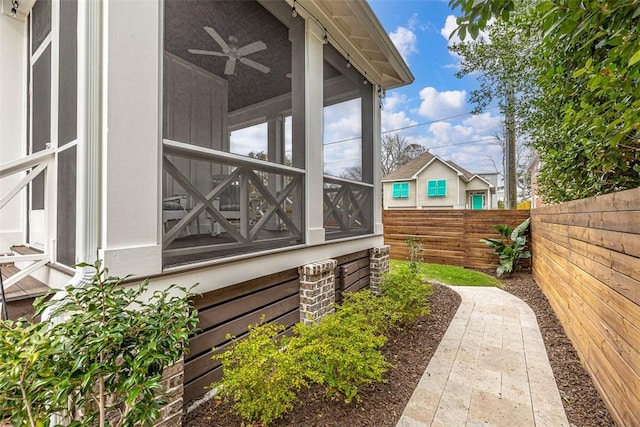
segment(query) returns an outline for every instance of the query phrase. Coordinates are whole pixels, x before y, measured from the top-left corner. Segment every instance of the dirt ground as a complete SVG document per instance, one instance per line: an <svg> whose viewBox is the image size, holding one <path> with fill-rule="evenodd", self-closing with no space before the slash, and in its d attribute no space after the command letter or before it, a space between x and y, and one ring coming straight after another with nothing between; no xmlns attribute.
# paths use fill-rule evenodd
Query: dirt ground
<svg viewBox="0 0 640 427"><path fill-rule="evenodd" d="M363 427L395 426L405 406L436 349L460 303L460 297L453 291L445 287L436 285L431 300L432 314L418 319L390 339L384 349L385 357L395 365L386 375L386 382L371 386L361 391L361 402L348 404L342 401L326 399L318 387L303 391L298 405L272 426ZM524 300L536 314L569 421L574 427L603 426L614 426L613 421L580 362L577 354L564 332L546 299L529 273L518 273L503 279L505 290ZM184 417L183 426L192 427L208 426L226 427L246 426L242 420L232 415L228 405L212 400Z"/></svg>

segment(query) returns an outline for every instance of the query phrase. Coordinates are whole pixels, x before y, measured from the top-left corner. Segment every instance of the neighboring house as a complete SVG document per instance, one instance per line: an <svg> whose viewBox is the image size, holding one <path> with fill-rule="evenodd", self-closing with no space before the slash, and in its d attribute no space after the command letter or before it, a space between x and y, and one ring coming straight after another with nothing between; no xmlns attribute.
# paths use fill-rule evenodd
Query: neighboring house
<svg viewBox="0 0 640 427"><path fill-rule="evenodd" d="M136 1L2 0L0 18L0 253L13 252L4 259L7 294L17 301L31 298L48 286L84 283L92 272L73 265L100 257L113 275L133 274L132 281L152 275L152 290L178 283L187 286L197 283L201 334L194 339L185 363L185 401L200 397L221 372L211 359L211 347L224 343L226 333L243 334L248 323L258 323L262 315L290 325L318 308L299 287L316 286L320 279L340 289L367 286L376 254L384 257L380 173L380 104L382 92L414 81L410 70L366 2L346 0L255 1ZM324 134L348 117L354 120L361 161L362 179L356 180L325 175L323 162ZM337 109L348 104L349 116L322 119L327 108ZM266 152L266 160L239 155L242 143L255 152ZM21 288L27 279L36 281L30 289ZM18 3L18 12L12 17L11 3Z"/></svg>
<svg viewBox="0 0 640 427"><path fill-rule="evenodd" d="M383 178L383 209L493 209L497 208L497 199L495 193L497 178L497 174L474 174L454 163L427 152L407 163Z"/></svg>

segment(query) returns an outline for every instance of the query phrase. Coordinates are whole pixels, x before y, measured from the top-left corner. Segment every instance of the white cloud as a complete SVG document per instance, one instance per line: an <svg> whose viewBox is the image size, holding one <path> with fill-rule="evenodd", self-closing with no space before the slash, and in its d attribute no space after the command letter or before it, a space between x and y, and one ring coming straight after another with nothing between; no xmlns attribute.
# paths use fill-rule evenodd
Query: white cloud
<svg viewBox="0 0 640 427"><path fill-rule="evenodd" d="M389 35L394 44L402 56L405 61L408 62L408 57L412 54L418 52L417 45L417 37L415 33L410 29L405 27L399 26L395 32L391 32Z"/></svg>
<svg viewBox="0 0 640 427"><path fill-rule="evenodd" d="M454 30L458 29L458 25L456 21L456 17L452 15L448 15L445 21L444 27L440 30L440 34L447 40L449 45L460 43L461 41L457 33L454 37L450 37Z"/></svg>
<svg viewBox="0 0 640 427"><path fill-rule="evenodd" d="M422 101L418 111L419 114L430 119L439 119L462 113L466 110L466 91L456 91L458 90L440 92L436 89L432 87L424 87L419 94Z"/></svg>
<svg viewBox="0 0 640 427"><path fill-rule="evenodd" d="M417 122L409 117L408 117L406 111L398 110L406 107L407 101L406 97L396 92L387 95L383 102L383 109L381 113L381 123L382 131L389 131L403 128L417 124Z"/></svg>
<svg viewBox="0 0 640 427"><path fill-rule="evenodd" d="M483 133L494 132L502 127L502 123L503 119L501 115L493 115L489 112L485 112L477 115L472 115L462 121L462 124L473 128L479 133Z"/></svg>

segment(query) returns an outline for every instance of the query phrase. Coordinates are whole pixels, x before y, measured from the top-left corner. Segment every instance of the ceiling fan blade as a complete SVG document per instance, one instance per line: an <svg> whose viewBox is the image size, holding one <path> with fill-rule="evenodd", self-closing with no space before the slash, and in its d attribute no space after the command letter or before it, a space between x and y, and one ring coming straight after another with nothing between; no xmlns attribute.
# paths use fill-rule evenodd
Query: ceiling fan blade
<svg viewBox="0 0 640 427"><path fill-rule="evenodd" d="M264 42L260 41L257 41L242 47L237 50L237 54L240 56L245 56L266 49L266 46Z"/></svg>
<svg viewBox="0 0 640 427"><path fill-rule="evenodd" d="M193 54L204 55L215 56L222 57L227 56L227 55L221 52L210 51L194 49L188 49L188 52Z"/></svg>
<svg viewBox="0 0 640 427"><path fill-rule="evenodd" d="M205 26L204 29L220 46L222 49L224 53L228 53L230 50L229 46L223 38L211 27Z"/></svg>
<svg viewBox="0 0 640 427"><path fill-rule="evenodd" d="M229 59L226 63L225 69L224 72L225 75L233 75L235 71L236 60L234 59Z"/></svg>
<svg viewBox="0 0 640 427"><path fill-rule="evenodd" d="M262 72L263 73L268 73L270 72L270 68L259 63L248 58L242 57L244 58L240 58L240 62L257 70Z"/></svg>

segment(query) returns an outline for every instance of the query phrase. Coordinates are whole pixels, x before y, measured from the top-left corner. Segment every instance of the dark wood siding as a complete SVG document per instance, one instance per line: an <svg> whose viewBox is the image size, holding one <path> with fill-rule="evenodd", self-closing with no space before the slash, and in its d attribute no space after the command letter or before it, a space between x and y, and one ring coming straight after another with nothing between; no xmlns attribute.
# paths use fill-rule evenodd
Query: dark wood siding
<svg viewBox="0 0 640 427"><path fill-rule="evenodd" d="M185 356L184 402L190 402L201 397L208 391L208 386L221 378L222 372L220 364L212 360L212 347L221 350L225 349L230 343L226 338L227 333L239 337L246 334L248 325L259 323L262 317L268 322L274 321L289 326L300 321L299 305L299 277L297 269L292 269L207 293L196 298L195 305L199 312L199 323L200 333L191 340L189 353Z"/></svg>
<svg viewBox="0 0 640 427"><path fill-rule="evenodd" d="M337 265L335 275L336 279L336 302L342 301L342 294L346 292L355 292L369 286L369 281L370 273L369 268L370 262L368 249L337 258Z"/></svg>

